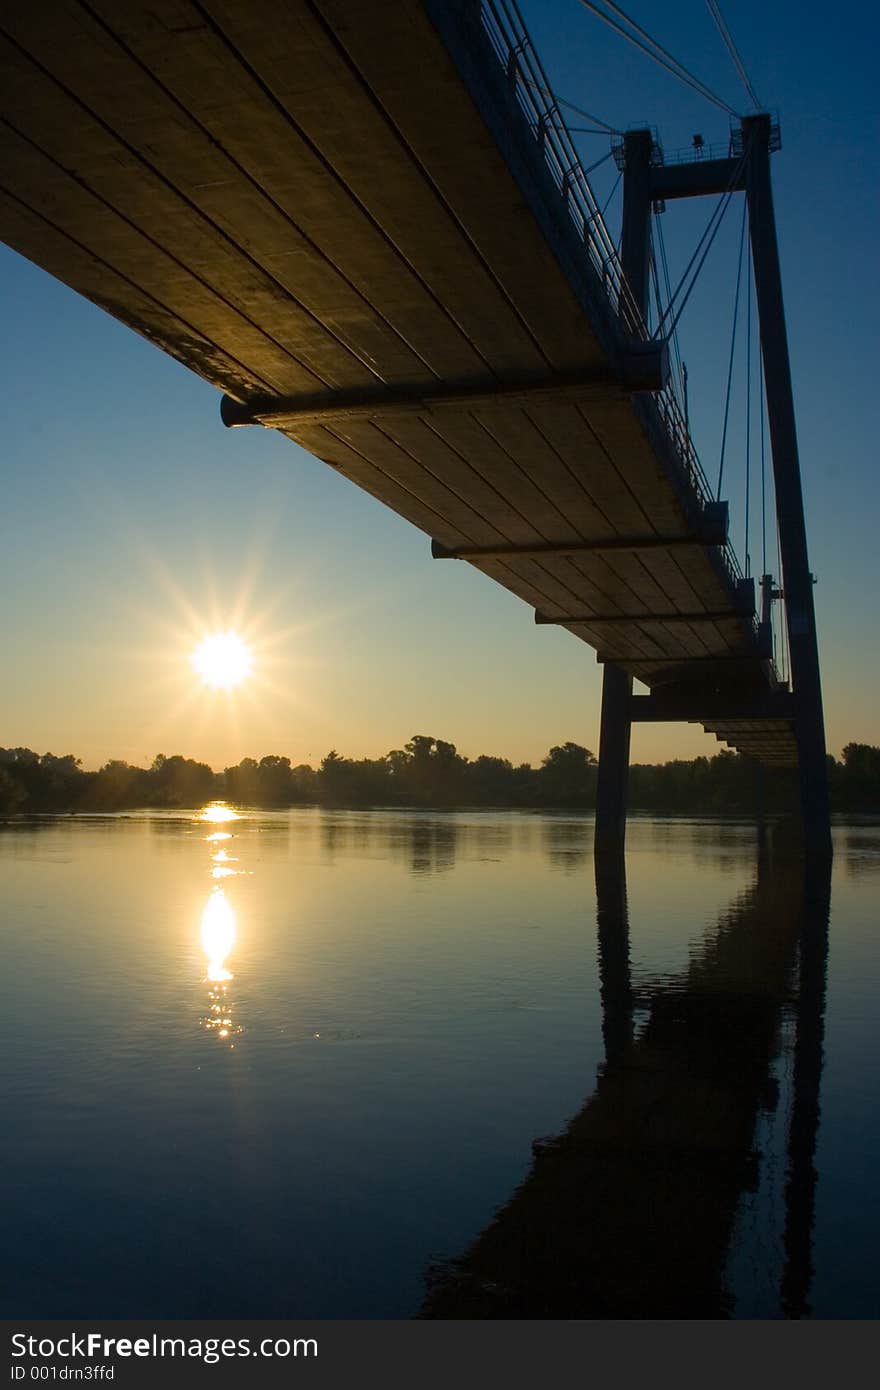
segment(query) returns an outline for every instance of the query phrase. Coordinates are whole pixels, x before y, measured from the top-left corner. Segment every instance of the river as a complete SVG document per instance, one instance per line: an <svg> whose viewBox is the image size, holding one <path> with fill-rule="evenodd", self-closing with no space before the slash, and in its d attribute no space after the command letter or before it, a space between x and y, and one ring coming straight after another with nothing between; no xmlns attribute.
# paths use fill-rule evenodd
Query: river
<svg viewBox="0 0 880 1390"><path fill-rule="evenodd" d="M589 816L521 812L257 811L214 806L195 810L29 819L0 825L3 967L0 989L0 1078L5 1101L0 1153L7 1205L3 1317L876 1317L880 1119L877 1090L880 823L836 824L832 884L759 842L753 825L722 820L630 818L625 877L603 864L597 900Z"/></svg>

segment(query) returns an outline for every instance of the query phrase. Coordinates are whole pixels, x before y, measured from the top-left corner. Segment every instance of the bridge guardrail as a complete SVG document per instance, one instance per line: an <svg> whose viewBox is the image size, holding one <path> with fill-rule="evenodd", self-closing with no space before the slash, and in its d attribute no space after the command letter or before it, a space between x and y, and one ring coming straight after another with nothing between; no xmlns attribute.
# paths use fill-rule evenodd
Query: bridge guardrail
<svg viewBox="0 0 880 1390"><path fill-rule="evenodd" d="M515 0L480 0L481 20L492 47L541 149L547 166L615 312L625 331L646 342L651 335L629 286L617 252L544 69L535 50ZM663 423L685 475L702 506L715 500L673 389L669 384L654 399ZM744 575L730 543L722 551L723 561L733 587Z"/></svg>

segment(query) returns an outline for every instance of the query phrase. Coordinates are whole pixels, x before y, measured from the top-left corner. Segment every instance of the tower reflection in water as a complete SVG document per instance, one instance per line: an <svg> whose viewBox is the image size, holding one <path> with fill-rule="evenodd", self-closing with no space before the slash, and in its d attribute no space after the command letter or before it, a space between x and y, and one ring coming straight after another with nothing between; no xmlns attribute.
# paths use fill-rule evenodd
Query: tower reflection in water
<svg viewBox="0 0 880 1390"><path fill-rule="evenodd" d="M231 992L234 975L227 964L237 938L237 921L235 909L228 896L222 882L239 872L232 866L238 862L221 843L232 839L231 831L215 830L206 837L211 850L212 876L216 883L202 911L200 926L201 945L207 960L206 982L208 989L208 1010L202 1021L203 1027L226 1045L234 1047L234 1038L242 1032L242 1026L234 1019L234 1003ZM210 824L222 824L238 818L232 809L219 805L205 807L200 818Z"/></svg>
<svg viewBox="0 0 880 1390"><path fill-rule="evenodd" d="M606 1054L594 1090L560 1136L533 1146L534 1163L522 1184L462 1256L434 1265L421 1315L432 1318L713 1318L737 1315L730 1261L737 1255L738 1217L763 1168L754 1144L759 1118L766 1107L784 1023L793 1022L792 1080L783 1131L785 1178L774 1199L781 1207L782 1237L769 1257L769 1282L776 1291L767 1315L794 1318L810 1316L817 1143L831 867L776 858L761 844L753 885L731 902L678 978L648 982L637 990L641 1024L635 1026L626 889L622 861L597 858L598 953Z"/></svg>

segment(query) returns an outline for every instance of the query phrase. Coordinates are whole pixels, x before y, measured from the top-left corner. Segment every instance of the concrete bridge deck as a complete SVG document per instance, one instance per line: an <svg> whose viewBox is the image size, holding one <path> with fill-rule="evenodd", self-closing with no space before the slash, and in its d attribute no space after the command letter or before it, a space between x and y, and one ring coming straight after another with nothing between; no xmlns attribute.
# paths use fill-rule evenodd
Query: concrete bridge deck
<svg viewBox="0 0 880 1390"><path fill-rule="evenodd" d="M0 238L227 392L227 417L271 424L425 531L443 552L459 555L659 693L735 692L764 699L766 719L719 718L706 725L728 742L773 763L795 761L791 720L774 705L776 677L743 598L734 559L720 539L708 492L668 392L658 391L657 355L638 351L646 333L627 311L599 223L578 226L525 111L514 65L505 70L474 0L406 0L380 7L365 0L206 0L153 0L121 6L109 0L47 0L39 6L5 6L0 32Z"/></svg>

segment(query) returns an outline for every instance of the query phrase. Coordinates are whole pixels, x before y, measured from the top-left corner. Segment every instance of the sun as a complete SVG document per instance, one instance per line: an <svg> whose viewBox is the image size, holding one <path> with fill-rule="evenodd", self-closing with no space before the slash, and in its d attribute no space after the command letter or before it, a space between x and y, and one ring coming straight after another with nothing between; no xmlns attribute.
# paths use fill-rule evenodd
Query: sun
<svg viewBox="0 0 880 1390"><path fill-rule="evenodd" d="M243 683L252 674L253 658L250 649L240 636L233 631L224 631L206 636L191 655L192 665L205 684L217 689L230 689Z"/></svg>

